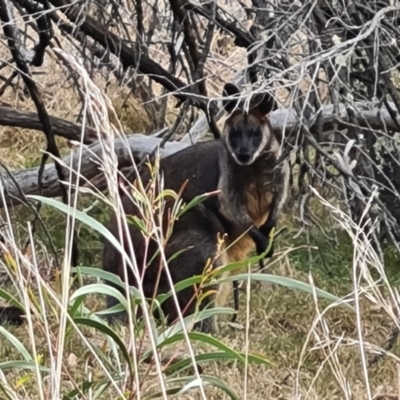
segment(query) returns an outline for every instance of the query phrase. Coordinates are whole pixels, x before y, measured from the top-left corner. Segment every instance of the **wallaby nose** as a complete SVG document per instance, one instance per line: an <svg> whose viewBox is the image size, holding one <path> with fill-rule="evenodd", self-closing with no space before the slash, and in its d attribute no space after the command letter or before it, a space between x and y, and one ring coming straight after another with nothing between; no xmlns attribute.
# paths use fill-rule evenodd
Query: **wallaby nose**
<svg viewBox="0 0 400 400"><path fill-rule="evenodd" d="M240 152L237 156L238 161L241 163L246 164L250 161L251 157L249 153L245 152Z"/></svg>

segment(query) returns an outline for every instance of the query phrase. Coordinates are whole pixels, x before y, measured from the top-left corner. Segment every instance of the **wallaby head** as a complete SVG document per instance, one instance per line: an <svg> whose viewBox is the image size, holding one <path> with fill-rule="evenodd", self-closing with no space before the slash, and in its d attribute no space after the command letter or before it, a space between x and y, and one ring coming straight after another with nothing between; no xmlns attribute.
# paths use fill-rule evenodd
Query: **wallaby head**
<svg viewBox="0 0 400 400"><path fill-rule="evenodd" d="M274 104L274 99L267 94L254 100L247 112L240 106L240 98L229 98L223 100L224 109L230 114L226 120L222 135L222 139L227 147L229 153L239 165L250 165L262 154L268 152L273 152L275 156L279 150L279 144L273 134L269 119L267 115L273 110ZM226 97L236 96L241 92L234 84L228 83L224 85L223 96Z"/></svg>

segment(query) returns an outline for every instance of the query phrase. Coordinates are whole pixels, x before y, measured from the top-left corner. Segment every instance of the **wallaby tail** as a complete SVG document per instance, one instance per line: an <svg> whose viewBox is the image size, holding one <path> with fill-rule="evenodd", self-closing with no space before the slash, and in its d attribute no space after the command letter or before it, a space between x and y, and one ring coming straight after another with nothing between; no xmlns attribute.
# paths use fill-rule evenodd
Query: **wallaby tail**
<svg viewBox="0 0 400 400"><path fill-rule="evenodd" d="M7 323L7 324L14 325L21 325L24 321L24 315L25 315L24 311L17 307L13 306L8 306L6 307L0 307L0 325Z"/></svg>

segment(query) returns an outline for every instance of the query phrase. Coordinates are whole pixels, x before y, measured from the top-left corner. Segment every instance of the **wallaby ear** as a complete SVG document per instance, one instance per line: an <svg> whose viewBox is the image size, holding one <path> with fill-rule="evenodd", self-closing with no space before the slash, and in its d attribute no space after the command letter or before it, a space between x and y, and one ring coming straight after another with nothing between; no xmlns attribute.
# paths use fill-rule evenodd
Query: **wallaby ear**
<svg viewBox="0 0 400 400"><path fill-rule="evenodd" d="M265 115L275 110L276 103L275 102L274 98L267 93L266 92L257 106L261 114Z"/></svg>
<svg viewBox="0 0 400 400"><path fill-rule="evenodd" d="M240 94L240 90L237 87L237 86L231 83L228 83L224 85L223 92L223 96L226 97L235 95ZM238 99L231 99L223 100L223 106L225 110L229 113L236 107L239 101L239 97Z"/></svg>

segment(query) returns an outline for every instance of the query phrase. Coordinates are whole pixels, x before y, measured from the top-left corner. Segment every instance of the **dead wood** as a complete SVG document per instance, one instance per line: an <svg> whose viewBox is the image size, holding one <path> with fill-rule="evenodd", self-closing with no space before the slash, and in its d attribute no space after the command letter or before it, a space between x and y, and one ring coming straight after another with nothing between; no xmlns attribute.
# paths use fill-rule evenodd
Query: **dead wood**
<svg viewBox="0 0 400 400"><path fill-rule="evenodd" d="M82 132L84 132L84 138L83 143L88 144L96 142L98 137L97 132L94 128L86 127L83 129L81 125L75 123L58 117L50 116L50 122L54 135L62 137L69 140L80 141ZM6 126L30 129L41 131L43 130L43 126L36 112L19 110L11 107L4 106L0 106L0 126Z"/></svg>
<svg viewBox="0 0 400 400"><path fill-rule="evenodd" d="M20 188L25 195L38 194L38 187L37 183L38 167L34 168L12 172L12 177L8 176L3 172L1 178L1 189L5 189L5 195L8 205L13 204L20 204L23 197L20 192ZM145 155L151 153L156 146L161 142L161 139L141 134L134 134L125 138L129 146L126 145L125 140L119 138L115 140L115 149L121 169L130 164L130 151L136 160L141 158ZM100 169L103 150L99 142L83 148L80 175L80 184L84 183L88 180L101 190L106 189L106 182ZM45 165L43 177L42 195L48 197L56 197L62 195L53 162ZM69 167L71 171L77 171L79 163L79 149L75 149L70 155L63 159L63 164ZM190 145L190 143L171 142L166 144L164 148L161 152L161 157L171 154ZM75 184L77 175L73 172L71 181ZM5 206L0 198L0 207Z"/></svg>
<svg viewBox="0 0 400 400"><path fill-rule="evenodd" d="M366 134L374 134L370 131L383 129L387 132L398 130L396 124L400 124L400 116L393 120L386 108L379 109L376 103L360 103L354 105L355 120L359 127L364 129ZM37 180L38 168L12 172L12 178L4 173L2 175L2 187L4 187L7 204L19 204L23 197L19 191L18 185L24 194L38 194ZM121 168L129 166L129 150L136 159L140 159L145 155L150 153L161 143L162 139L141 134L132 134L127 137L128 149L122 139L116 139L115 148ZM81 167L81 182L87 180L101 190L106 188L105 181L99 168L102 156L102 148L99 142L83 148ZM35 113L20 111L5 107L0 107L0 125L10 124L14 126L40 130L42 127ZM350 126L346 106L340 103L338 115L334 113L334 105L328 105L321 108L319 116L324 133L334 128L335 122L340 130ZM292 111L284 109L278 109L271 116L271 123L274 130L284 132L286 137L300 127L299 119ZM43 176L43 195L47 197L56 197L61 195L60 187L57 179L57 175L53 164L46 164ZM50 122L55 124L53 128L55 134L75 140L78 139L82 128L78 125L55 117L50 117ZM190 145L190 141L178 142L179 141L167 142L161 153L161 158L173 153ZM63 160L64 165L72 166L72 170L76 171L80 153L76 150ZM95 130L91 128L86 128L86 141L96 135ZM5 206L0 199L0 207ZM20 118L16 118L17 114Z"/></svg>

